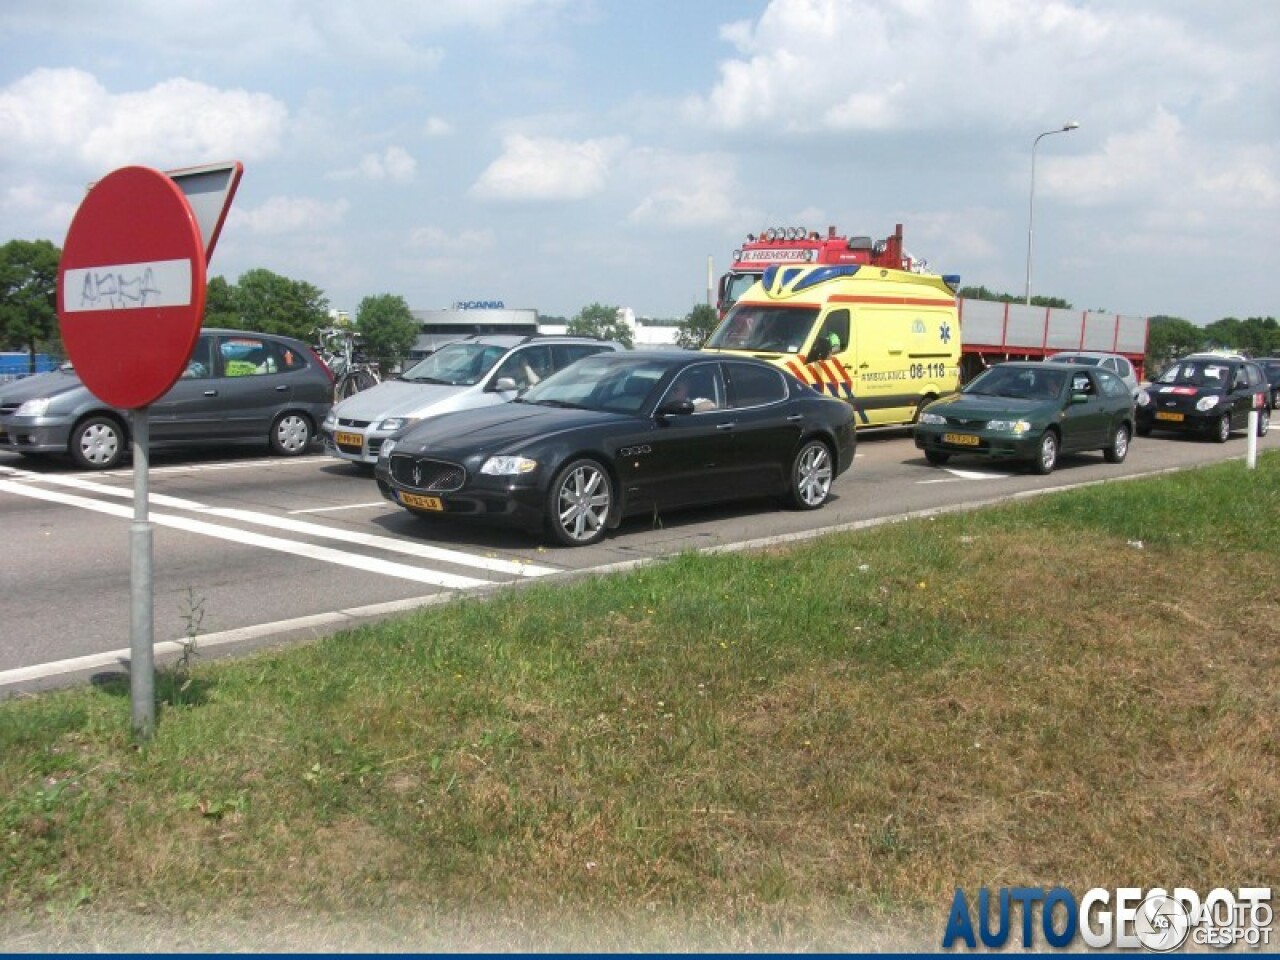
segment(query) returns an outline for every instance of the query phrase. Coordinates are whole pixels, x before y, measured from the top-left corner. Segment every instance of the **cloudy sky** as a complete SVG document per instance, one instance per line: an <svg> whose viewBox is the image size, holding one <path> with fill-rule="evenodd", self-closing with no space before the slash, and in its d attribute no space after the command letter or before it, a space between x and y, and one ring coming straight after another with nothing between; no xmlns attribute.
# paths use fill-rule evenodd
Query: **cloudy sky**
<svg viewBox="0 0 1280 960"><path fill-rule="evenodd" d="M1274 0L579 0L141 0L4 0L0 5L0 239L49 239L60 246L87 183L130 163L168 169L239 159L246 172L209 269L233 281L256 266L317 285L335 308L354 311L362 297L391 292L421 310L479 298L568 317L592 302L631 307L641 316L679 317L707 298L708 261L720 273L746 233L779 224L884 237L902 222L909 252L966 283L1021 295L1025 287L1032 149L1037 135L1077 120L1079 129L1044 138L1035 153L1033 292L1066 299L1078 307L1194 320L1280 315L1280 8Z"/></svg>

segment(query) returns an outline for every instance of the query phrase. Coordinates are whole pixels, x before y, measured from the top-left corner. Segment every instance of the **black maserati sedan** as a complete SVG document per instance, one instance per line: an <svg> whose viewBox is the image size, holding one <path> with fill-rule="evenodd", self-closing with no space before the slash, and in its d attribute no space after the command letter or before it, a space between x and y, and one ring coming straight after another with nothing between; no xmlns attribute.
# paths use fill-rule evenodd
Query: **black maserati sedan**
<svg viewBox="0 0 1280 960"><path fill-rule="evenodd" d="M510 404L446 414L404 428L381 446L375 477L383 496L417 515L489 518L513 524L571 547L597 543L625 517L731 500L780 497L797 510L817 509L829 499L833 480L851 466L856 442L851 405L820 394L776 366L749 358L719 359L688 350L606 352L580 360L524 391Z"/></svg>

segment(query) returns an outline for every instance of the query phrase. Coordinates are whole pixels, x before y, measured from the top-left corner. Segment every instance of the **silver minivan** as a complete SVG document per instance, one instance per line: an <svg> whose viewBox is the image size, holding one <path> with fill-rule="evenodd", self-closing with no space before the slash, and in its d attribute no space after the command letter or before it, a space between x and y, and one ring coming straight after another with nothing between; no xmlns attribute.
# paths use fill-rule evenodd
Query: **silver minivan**
<svg viewBox="0 0 1280 960"><path fill-rule="evenodd" d="M1110 371L1122 379L1129 388L1132 395L1136 398L1141 388L1134 368L1128 359L1118 354L1092 351L1059 352L1049 356L1045 359L1050 362L1060 362L1099 367Z"/></svg>
<svg viewBox="0 0 1280 960"><path fill-rule="evenodd" d="M477 335L448 343L399 375L337 403L323 423L321 432L327 452L347 462L375 466L382 443L394 433L425 418L451 412L510 402L522 390L576 361L597 352L624 350L620 343L587 337L547 334L520 335L514 334Z"/></svg>

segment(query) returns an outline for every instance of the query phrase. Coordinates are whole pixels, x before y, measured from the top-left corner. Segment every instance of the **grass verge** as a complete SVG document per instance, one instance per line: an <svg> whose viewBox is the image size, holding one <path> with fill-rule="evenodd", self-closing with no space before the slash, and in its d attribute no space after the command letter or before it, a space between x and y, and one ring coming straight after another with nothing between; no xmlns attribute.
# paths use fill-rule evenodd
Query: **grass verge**
<svg viewBox="0 0 1280 960"><path fill-rule="evenodd" d="M898 524L751 555L686 556L626 574L460 602L300 648L184 668L181 688L164 682L156 737L143 747L131 742L127 690L79 689L0 703L0 949L151 949L936 949L956 886L1246 886L1280 886L1280 576L1280 456L1264 454L1253 472L1236 462L1145 480L1080 489L1015 505Z"/></svg>

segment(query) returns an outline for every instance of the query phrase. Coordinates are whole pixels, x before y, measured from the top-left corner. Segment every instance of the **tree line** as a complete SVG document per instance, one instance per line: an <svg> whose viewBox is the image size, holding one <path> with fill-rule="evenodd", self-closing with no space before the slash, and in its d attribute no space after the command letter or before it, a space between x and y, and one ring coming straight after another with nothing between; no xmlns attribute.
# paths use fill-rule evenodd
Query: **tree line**
<svg viewBox="0 0 1280 960"><path fill-rule="evenodd" d="M319 346L326 331L358 335L365 355L387 369L395 369L407 358L420 330L404 297L391 294L372 295L360 300L353 325L332 316L328 299L318 287L259 268L246 271L234 284L219 275L209 279L203 325L291 336ZM56 284L60 249L50 241L12 240L0 246L0 350L27 352L34 372L37 353L63 357L56 312ZM1205 349L1230 349L1252 356L1280 356L1280 326L1274 317L1224 318L1202 327L1181 318L1163 315L1150 317L1145 368L1153 374L1178 356ZM564 322L567 332L615 340L632 347L633 333L617 307L593 302L570 319L543 317L543 322ZM696 349L711 334L719 318L712 307L699 303L677 324L677 346ZM978 287L961 288L961 297L1020 303L1022 298ZM1072 309L1070 304L1059 298L1034 296L1033 305Z"/></svg>

